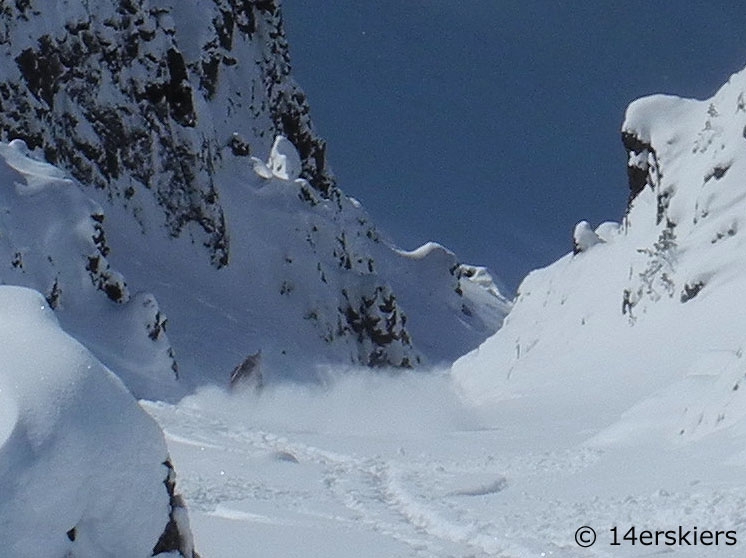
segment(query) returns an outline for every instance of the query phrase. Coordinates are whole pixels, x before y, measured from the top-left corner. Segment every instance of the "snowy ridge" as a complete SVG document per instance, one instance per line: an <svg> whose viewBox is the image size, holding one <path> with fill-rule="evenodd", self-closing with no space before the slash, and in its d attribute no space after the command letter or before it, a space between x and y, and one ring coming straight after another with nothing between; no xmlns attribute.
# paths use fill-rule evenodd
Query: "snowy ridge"
<svg viewBox="0 0 746 558"><path fill-rule="evenodd" d="M167 491L166 481L171 477L165 443L157 425L139 407L118 378L58 327L53 313L39 294L24 288L4 286L0 288L0 418L0 535L4 555L9 557L48 556L91 558L106 556L149 556L160 554L193 558L191 535L183 507L174 507L172 487ZM164 535L171 518L179 515L169 538Z"/></svg>
<svg viewBox="0 0 746 558"><path fill-rule="evenodd" d="M317 361L405 368L426 362L451 361L476 346L497 329L510 306L485 273L461 264L451 252L418 260L402 255L375 227L358 203L339 191L326 162L326 144L314 133L305 96L292 79L279 2L210 0L101 2L32 0L0 7L0 135L3 140L23 139L34 153L68 172L103 211L108 263L135 288L154 294L133 304L161 319L149 327L161 333L168 315L168 334L158 348L160 362L117 362L121 347L109 347L103 337L111 332L63 323L130 383L129 367L153 372L158 384L172 374L175 361L186 386L224 381L232 369L248 355L261 349L269 378L293 374L311 353ZM153 349L120 331L115 337L147 356ZM26 273L45 275L52 283L32 285L46 293L53 287L53 276L29 262ZM141 395L146 386L134 382L129 386Z"/></svg>
<svg viewBox="0 0 746 558"><path fill-rule="evenodd" d="M631 103L623 127L623 141L629 152L630 203L623 225L603 224L594 232L585 226L576 227L576 246L583 246L546 268L532 273L523 281L513 310L501 331L453 367L466 396L483 402L555 397L562 406L588 415L590 430L604 428L594 439L618 442L637 439L641 431L657 434L672 443L701 438L718 430L743 431L746 401L741 385L746 369L742 324L746 323L746 311L737 296L746 286L746 243L742 234L746 212L746 189L741 178L746 170L746 101L746 71L737 74L708 102L658 95ZM588 401L603 402L604 411L597 415Z"/></svg>

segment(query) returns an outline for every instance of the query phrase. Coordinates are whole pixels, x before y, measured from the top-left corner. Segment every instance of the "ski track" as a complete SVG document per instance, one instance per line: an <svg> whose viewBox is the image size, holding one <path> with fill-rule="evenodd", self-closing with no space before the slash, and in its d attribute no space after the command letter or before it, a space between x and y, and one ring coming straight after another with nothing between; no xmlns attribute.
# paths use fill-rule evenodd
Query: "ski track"
<svg viewBox="0 0 746 558"><path fill-rule="evenodd" d="M525 489L570 478L595 465L603 455L601 451L582 448L535 454L528 452L502 459L481 446L455 460L451 454L441 458L426 453L409 455L402 448L388 456L347 453L317 447L300 440L315 433L293 431L276 433L234 425L198 409L142 401L142 405L162 426L173 455L177 455L178 485L192 511L230 520L292 527L301 521L310 526L332 523L367 530L379 536L400 542L409 550L405 556L479 558L490 556L602 557L667 555L671 548L608 547L608 527L614 525L634 525L656 528L691 521L692 525L746 530L746 492L742 489L712 490L688 493L659 492L613 499L597 497L581 502L569 498L555 499L541 489ZM197 467L179 466L179 450L208 452L218 468L222 458L239 458L250 462L264 457L274 461L273 467L317 467L322 481L297 487L255 477L249 465L244 472L206 474ZM251 503L278 503L297 514L289 518L237 510L237 502L251 509ZM576 528L589 523L596 526L601 543L590 549L577 548L573 538ZM520 493L503 502L502 493L518 483ZM697 556L697 552L685 549L682 555ZM333 437L328 437L329 444L342 445Z"/></svg>
<svg viewBox="0 0 746 558"><path fill-rule="evenodd" d="M421 475L431 475L433 471L447 472L443 464L425 463L400 463L378 456L360 457L327 450L290 440L285 436L259 430L248 431L233 427L214 417L206 417L197 412L164 404L143 402L144 407L163 426L168 443L204 448L219 452L252 458L262 453L277 456L291 456L300 463L315 463L323 468L323 486L329 497L350 512L349 519L338 515L326 518L338 521L354 521L381 535L403 542L411 549L413 556L494 556L500 549L495 537L489 534L496 527L492 523L467 518L467 511L456 503L445 498L439 504L425 493L433 487ZM222 504L247 500L284 500L292 502L296 508L318 496L314 491L282 489L232 475L222 475L219 480L181 468L179 472L179 487L192 510L215 514ZM247 521L262 520L249 514ZM455 499L469 496L454 494ZM449 517L464 521L452 521Z"/></svg>

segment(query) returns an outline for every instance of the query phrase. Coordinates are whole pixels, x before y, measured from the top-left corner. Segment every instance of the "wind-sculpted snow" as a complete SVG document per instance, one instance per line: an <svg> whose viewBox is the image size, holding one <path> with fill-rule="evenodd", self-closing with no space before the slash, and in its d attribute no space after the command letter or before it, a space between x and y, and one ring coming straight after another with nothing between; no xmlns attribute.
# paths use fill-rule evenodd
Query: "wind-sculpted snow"
<svg viewBox="0 0 746 558"><path fill-rule="evenodd" d="M106 235L108 224L102 208L83 193L79 185L61 170L31 156L24 141L16 140L8 144L0 144L0 279L3 283L26 286L44 293L49 306L56 311L66 329L84 343L117 372L135 394L155 396L173 396L176 392L176 366L172 349L165 331L166 319L153 295L135 290L109 262L110 250Z"/></svg>
<svg viewBox="0 0 746 558"><path fill-rule="evenodd" d="M300 157L294 145L286 138L282 136L278 136L272 146L270 153L268 167L275 176L281 179L290 180L294 180L300 178L302 169Z"/></svg>
<svg viewBox="0 0 746 558"><path fill-rule="evenodd" d="M79 344L59 328L51 308L40 294L24 288L1 286L0 291L0 466L0 535L3 557L20 558L32 556L90 558L105 556L151 557L172 513L185 513L172 507L166 485L169 475L167 451L159 427L145 414L120 381ZM182 520L176 533L180 544L167 549L185 558L193 558L188 520Z"/></svg>

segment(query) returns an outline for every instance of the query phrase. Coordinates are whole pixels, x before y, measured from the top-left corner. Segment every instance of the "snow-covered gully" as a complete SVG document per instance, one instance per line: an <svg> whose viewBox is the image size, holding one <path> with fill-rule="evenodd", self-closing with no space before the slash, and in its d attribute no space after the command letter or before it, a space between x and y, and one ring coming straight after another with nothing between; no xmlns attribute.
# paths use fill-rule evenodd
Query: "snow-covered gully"
<svg viewBox="0 0 746 558"><path fill-rule="evenodd" d="M351 379L322 396L316 388L280 388L264 402L252 396L230 396L212 389L175 404L140 402L163 428L190 511L196 543L205 557L239 557L243 548L262 548L261 554L272 556L320 556L517 557L649 556L672 548L625 544L614 546L610 529L616 525L621 536L633 525L639 530L670 529L680 525L701 529L746 531L746 487L712 477L710 458L698 456L690 447L662 453L656 447L640 448L638 457L630 457L622 449L582 442L571 431L584 432L578 423L537 431L529 420L507 428L483 427L484 416L459 407L448 387L422 378L420 388L438 401L448 410L431 408L428 420L400 429L408 413L391 408L381 412L377 426L368 414L380 398L402 391L402 381L392 378L376 383L372 404L357 400ZM573 535L584 524L595 527L598 539L592 548L578 548ZM677 556L702 556L703 546L676 546ZM737 556L738 546L718 546L716 556ZM342 413L358 406L342 423ZM339 399L347 399L349 407L340 407ZM278 407L291 410L281 417Z"/></svg>

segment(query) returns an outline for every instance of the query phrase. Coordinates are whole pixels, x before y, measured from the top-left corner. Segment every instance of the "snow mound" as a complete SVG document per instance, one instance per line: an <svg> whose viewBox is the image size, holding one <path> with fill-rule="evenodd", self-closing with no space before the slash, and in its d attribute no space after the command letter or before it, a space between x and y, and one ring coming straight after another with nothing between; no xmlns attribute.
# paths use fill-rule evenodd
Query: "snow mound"
<svg viewBox="0 0 746 558"><path fill-rule="evenodd" d="M607 242L612 242L616 236L620 234L621 228L619 223L611 221L607 221L602 223L596 228L595 233L602 241Z"/></svg>
<svg viewBox="0 0 746 558"><path fill-rule="evenodd" d="M573 240L573 253L577 254L588 250L595 245L604 241L599 236L591 227L587 221L581 221L574 227Z"/></svg>
<svg viewBox="0 0 746 558"><path fill-rule="evenodd" d="M663 138L657 135L662 132L665 136L668 130L673 129L681 123L683 119L688 119L692 114L694 107L701 105L701 101L683 98L675 96L658 94L639 99L631 103L626 112L622 132L634 134L642 143L658 143Z"/></svg>
<svg viewBox="0 0 746 558"><path fill-rule="evenodd" d="M169 521L170 497L164 485L169 474L165 442L157 425L138 405L120 381L78 343L61 330L48 304L40 294L24 288L5 286L0 288L0 473L0 539L3 543L3 555L11 557L40 556L74 556L78 558L108 556L150 556Z"/></svg>

